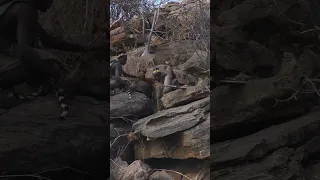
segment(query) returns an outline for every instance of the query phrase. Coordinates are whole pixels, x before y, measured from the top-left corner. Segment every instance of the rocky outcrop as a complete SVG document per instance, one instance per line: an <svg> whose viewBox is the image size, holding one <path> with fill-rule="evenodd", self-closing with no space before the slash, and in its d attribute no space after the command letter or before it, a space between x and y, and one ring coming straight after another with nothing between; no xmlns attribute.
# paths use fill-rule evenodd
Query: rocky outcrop
<svg viewBox="0 0 320 180"><path fill-rule="evenodd" d="M145 180L147 179L154 180L158 179L163 180L174 180L171 176L164 172L153 171L148 165L139 160L135 161L129 165L128 164L127 162L121 160L121 158L116 158L115 160L111 162L110 171L111 169L111 176L110 180L133 180L131 179L140 180Z"/></svg>
<svg viewBox="0 0 320 180"><path fill-rule="evenodd" d="M1 172L30 174L44 170L66 167L73 167L91 174L88 178L94 179L96 177L106 177L105 168L109 162L108 155L104 153L109 151L107 145L109 143L106 137L109 137L108 125L103 122L100 117L88 112L97 108L107 108L109 104L103 103L99 103L92 107L93 101L81 102L76 100L71 102L69 116L67 121L60 121L58 116L59 114L59 107L55 97L40 97L33 100L12 108L8 110L0 115L1 122L0 133L1 131L0 146L0 159L1 163L0 168Z"/></svg>
<svg viewBox="0 0 320 180"><path fill-rule="evenodd" d="M210 59L209 61L210 55L210 53L206 51L199 51L199 50L195 52L190 59L189 59L184 63L180 65L179 69L183 71L187 71L191 73L196 71L200 72L202 71L209 70L210 64Z"/></svg>
<svg viewBox="0 0 320 180"><path fill-rule="evenodd" d="M319 151L314 145L318 143L318 138L313 138L319 128L319 110L302 117L280 125L274 126L242 138L211 145L211 149L212 169L219 169L212 172L213 177L220 179L226 179L234 177L233 171L243 175L235 177L246 179L250 177L263 175L261 177L279 178L285 175L290 177L293 176L303 177L303 171L302 165L307 158L311 157ZM219 168L219 167L231 166L233 170L229 169L227 173L219 174L224 170ZM247 165L240 166L236 166L244 162L251 162ZM307 141L308 143L300 147L299 146ZM299 147L300 148L287 148L289 147ZM272 168L272 174L270 171ZM284 172L283 169L287 169ZM250 172L249 174L245 172Z"/></svg>
<svg viewBox="0 0 320 180"><path fill-rule="evenodd" d="M150 175L148 179L170 179L172 175L173 179L181 178L178 172L184 171L183 174L187 174L187 177L197 178L204 177L208 178L209 171L208 164L204 165L204 162L208 163L210 155L210 113L209 80L206 76L202 79L198 76L204 74L198 71L203 67L208 68L201 63L207 62L209 55L205 52L197 51L203 55L204 59L199 56L193 56L184 66L184 70L178 69L180 66L173 67L174 78L171 85L183 86L175 90L164 95L161 100L165 110L152 114L143 113L139 110L145 110L149 109L145 106L150 101L144 98L143 90L148 86L143 85L140 91L135 92L138 98L127 99L128 95L124 92L111 96L111 114L116 114L119 116L126 116L126 118L119 118L111 119L113 135L111 143L112 158L119 157L114 149L118 149L121 153L120 157L128 162L132 158L130 151L133 152L135 159L152 161L156 159L171 159L184 161L180 163L166 163L166 167L161 167L160 163L154 163L150 162L150 167L157 169L170 169L165 173L157 171ZM143 57L137 57L138 50L127 53L129 54L128 64L124 67L125 71L131 74L138 75L143 72L147 81L152 79L152 71L155 67L160 69L160 71L166 71L168 67L162 59L159 65L154 66L160 57L157 53ZM187 163L197 164L197 168L185 170L187 168L182 168L185 161L189 161L189 159L194 159ZM128 169L124 168L122 170L118 169L112 171L114 177L120 178L119 173L123 176ZM190 72L191 63L200 67L193 69L194 77ZM139 178L144 178L146 173L141 171ZM128 147L129 151L121 151L124 147ZM132 132L129 131L131 121L132 123ZM125 79L134 82L140 82L137 80ZM140 172L140 170L133 168L135 172ZM178 64L182 64L187 61L183 61ZM133 144L134 150L130 150ZM129 118L130 114L135 114ZM145 167L139 169L149 169ZM136 175L131 174L132 177ZM130 58L136 58L135 60Z"/></svg>
<svg viewBox="0 0 320 180"><path fill-rule="evenodd" d="M120 117L118 118L125 117L133 117L133 116L138 118L140 117L144 117L145 115L149 115L152 111L150 104L149 98L146 95L136 92L131 93L131 99L129 99L128 94L129 93L123 92L110 97L110 102L111 106L110 107L110 116L113 117Z"/></svg>
<svg viewBox="0 0 320 180"><path fill-rule="evenodd" d="M238 134L237 130L241 127L245 128L248 124L252 124L252 129L257 128L261 123L272 124L272 121L281 121L281 118L296 116L304 113L307 107L303 102L309 98L303 96L295 101L288 101L282 102L281 100L290 98L291 95L296 92L292 89L299 89L303 77L302 70L298 63L290 53L285 53L280 72L276 75L270 78L253 80L249 81L241 87L223 86L217 88L213 90L211 96L212 108L212 113L214 120L211 124L212 140L216 139L217 140L232 138L232 135L227 135L222 132L236 131L235 134Z"/></svg>
<svg viewBox="0 0 320 180"><path fill-rule="evenodd" d="M139 120L133 126L134 132L140 134L145 137L144 140L143 147L139 144L135 144L135 152L138 159L145 158L143 159L156 158L165 158L184 159L193 158L204 159L209 157L209 133L209 126L210 122L209 107L210 98L208 97L184 106L182 106L165 110Z"/></svg>
<svg viewBox="0 0 320 180"><path fill-rule="evenodd" d="M161 99L162 103L165 108L170 108L172 107L181 106L200 99L204 98L208 96L210 92L210 84L209 79L201 80L203 79L199 80L198 84L194 86L185 87L185 89L178 89L174 91L164 94Z"/></svg>
<svg viewBox="0 0 320 180"><path fill-rule="evenodd" d="M283 2L277 1L259 1L259 5L252 1L245 1L233 6L230 1L215 2L215 19L212 28L215 40L214 47L215 84L211 93L211 120L210 125L211 157L211 179L219 180L240 179L319 179L319 164L319 132L319 82L318 78L319 68L317 59L319 52L314 43L309 41L313 35L302 31L300 24L305 24L310 20L305 15L314 13L312 8L308 9L307 1L302 2L292 1ZM296 9L307 11L305 13L295 14ZM293 20L297 27L291 27ZM245 12L246 16L242 16Z"/></svg>
<svg viewBox="0 0 320 180"><path fill-rule="evenodd" d="M165 72L170 64L173 71L173 78L170 85L177 86L173 91L165 94L160 100L164 110L153 114L144 113L140 110L148 111L147 100L140 95L146 93L147 86L141 85L140 90L136 90L135 95L140 98L127 99L124 92L111 95L111 115L126 116L125 118L118 118L111 120L114 130L121 129L121 133L115 134L112 140L119 140L118 144L114 142L111 146L120 149L127 144L134 145L134 158L145 162L156 172L149 174L148 179L202 179L208 179L209 171L208 163L210 154L210 113L210 84L208 76L210 72L210 53L203 46L194 33L200 32L191 32L188 20L196 22L195 18L201 19L205 23L209 24L209 18L205 20L200 17L204 8L209 9L208 0L201 8L197 1L187 1L183 2L170 2L160 8L160 14L154 32L157 36L151 38L152 45L150 49L151 54L141 57L145 47L136 48L127 52L128 59L124 69L127 73L137 76L144 75L149 84L153 82L153 71L155 67ZM120 45L131 46L138 42L126 42L131 33L124 24L118 23L111 28L111 47ZM115 178L122 179L129 176L144 179L148 168L136 160L130 168L136 172L136 176L127 168L112 170ZM132 26L141 33L142 27L141 18L137 17L125 23ZM132 122L132 132L127 132L128 128L123 128L124 124L128 125ZM153 21L153 11L145 19ZM180 168L186 163L195 168ZM128 156L124 152L120 158L127 160ZM208 35L208 31L201 33L201 38ZM146 28L150 30L150 24L146 22ZM177 30L177 37L171 37ZM155 99L150 101L155 107ZM122 125L115 124L123 121ZM130 172L127 176L125 171ZM125 166L129 168L130 164ZM154 169L163 169L159 171ZM134 115L129 118L130 114Z"/></svg>

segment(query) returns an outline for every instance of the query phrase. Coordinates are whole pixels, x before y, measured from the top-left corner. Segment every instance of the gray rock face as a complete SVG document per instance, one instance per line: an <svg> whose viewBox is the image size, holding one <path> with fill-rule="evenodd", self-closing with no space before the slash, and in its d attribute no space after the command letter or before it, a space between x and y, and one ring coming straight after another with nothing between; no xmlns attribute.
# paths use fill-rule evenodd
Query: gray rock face
<svg viewBox="0 0 320 180"><path fill-rule="evenodd" d="M133 124L133 128L135 132L144 136L148 139L143 141L143 146L139 143L135 143L135 152L136 158L142 158L146 159L155 158L163 158L186 159L191 158L204 159L209 158L210 154L209 152L210 136L209 134L210 130L210 117L209 113L210 105L210 98L209 97L196 101L187 105L169 109L162 111L142 119Z"/></svg>
<svg viewBox="0 0 320 180"><path fill-rule="evenodd" d="M188 129L205 120L205 114L206 110L205 107L209 105L210 101L209 97L206 98L187 105L179 107L169 109L165 110L144 118L133 124L133 128L135 132L139 132L143 135L150 138L154 139L167 136L175 133L181 131Z"/></svg>
<svg viewBox="0 0 320 180"><path fill-rule="evenodd" d="M199 51L199 50L195 52L191 58L187 60L188 61L181 65L180 65L179 69L183 71L186 71L191 72L195 70L200 71L200 72L206 70L210 67L210 53L209 53L205 51Z"/></svg>
<svg viewBox="0 0 320 180"><path fill-rule="evenodd" d="M0 159L1 163L0 168L0 172L17 172L32 173L44 170L56 168L61 168L61 164L71 167L78 166L84 171L90 172L97 175L107 175L104 172L109 160L107 155L109 142L106 137L110 136L108 124L104 124L99 116L92 114L88 111L89 107L92 109L96 107L100 107L108 108L106 104L102 104L92 107L90 102L71 101L69 108L69 116L66 121L60 121L57 115L59 115L59 106L55 97L40 97L20 105L9 110L0 115Z"/></svg>
<svg viewBox="0 0 320 180"><path fill-rule="evenodd" d="M211 147L211 155L212 163L216 165L233 161L244 161L256 159L260 158L264 156L269 152L284 146L290 146L298 144L306 138L311 136L319 127L320 120L319 115L320 115L320 111L316 111L305 116L279 125L268 128L253 134L252 135L237 139L214 144Z"/></svg>
<svg viewBox="0 0 320 180"><path fill-rule="evenodd" d="M285 178L289 179L293 177L301 177L305 174L301 164L319 153L319 138L317 137L313 138L320 126L320 111L318 110L288 122L268 128L245 137L219 143L211 144L211 152L212 168L217 170L212 171L211 175L217 179L230 179L234 178L249 179L253 177L268 178L272 179L279 178ZM296 147L309 140L311 141L296 149L286 147ZM227 168L218 168L226 166L230 166ZM242 164L245 162L250 162L248 163Z"/></svg>
<svg viewBox="0 0 320 180"><path fill-rule="evenodd" d="M154 173L149 177L150 179L151 180L174 180L174 178L166 173L162 171L158 171Z"/></svg>
<svg viewBox="0 0 320 180"><path fill-rule="evenodd" d="M287 162L292 154L294 150L288 148L284 148L276 151L269 156L265 158L259 162L254 162L246 165L240 166L235 166L225 170L221 170L211 171L211 178L227 180L245 179L249 179L253 178L266 180L269 179L289 179L293 176L290 172L290 167L288 167ZM280 171L284 168L283 172ZM273 171L273 173L270 172Z"/></svg>
<svg viewBox="0 0 320 180"><path fill-rule="evenodd" d="M197 79L193 76L187 72L186 71L182 71L177 69L173 69L173 71L176 76L176 80L179 84L183 85L187 84L185 85L196 85L197 81Z"/></svg>
<svg viewBox="0 0 320 180"><path fill-rule="evenodd" d="M164 94L161 99L162 103L165 108L170 108L185 105L206 97L209 95L210 91L210 84L209 79L204 79L206 80L199 80L198 84L194 86L190 86L184 89L178 89L168 93Z"/></svg>
<svg viewBox="0 0 320 180"><path fill-rule="evenodd" d="M232 135L233 134L227 133L232 131L234 132L238 131L240 127L247 127L247 124L260 122L260 123L264 122L269 123L273 120L275 121L283 117L293 117L304 113L306 109L303 97L298 100L294 101L277 102L277 100L286 100L295 92L291 89L299 89L302 76L302 71L299 65L291 53L285 53L280 72L275 76L268 78L248 81L244 86L221 86L214 89L211 93L211 104L212 108L211 112L214 119L211 123L211 134L212 140L230 139Z"/></svg>
<svg viewBox="0 0 320 180"><path fill-rule="evenodd" d="M169 180L173 179L171 176L163 172L161 173L156 172L152 173L150 167L146 164L139 160L132 162L129 166L127 162L121 160L121 158L117 158L113 161L112 161L110 166L111 180L141 180L162 178L164 180Z"/></svg>
<svg viewBox="0 0 320 180"><path fill-rule="evenodd" d="M137 92L131 93L131 99L129 99L128 93L124 92L123 92L110 97L110 115L112 118L119 117L119 118L124 117L137 117L135 118L144 117L152 113L152 110L149 104L150 103L149 98L145 95Z"/></svg>

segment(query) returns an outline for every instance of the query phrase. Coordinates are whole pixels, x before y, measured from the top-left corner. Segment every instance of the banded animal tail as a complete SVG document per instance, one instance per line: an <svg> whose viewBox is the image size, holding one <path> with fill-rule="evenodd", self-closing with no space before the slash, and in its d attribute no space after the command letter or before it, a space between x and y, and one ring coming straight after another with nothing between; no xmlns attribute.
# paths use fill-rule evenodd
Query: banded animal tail
<svg viewBox="0 0 320 180"><path fill-rule="evenodd" d="M36 98L37 97L41 95L45 92L45 89L43 85L41 85L37 90L29 95L22 95L13 91L11 91L8 95L8 97L15 97L23 101L31 100ZM56 93L56 97L57 97L60 104L60 109L61 111L60 118L65 119L68 113L68 107L66 103L65 102L64 91L61 87Z"/></svg>
<svg viewBox="0 0 320 180"><path fill-rule="evenodd" d="M130 100L132 98L130 90L127 91L127 93Z"/></svg>
<svg viewBox="0 0 320 180"><path fill-rule="evenodd" d="M61 112L60 118L65 119L68 113L68 106L65 102L65 93L63 89L62 88L58 88L60 89L56 92L56 97L57 97L60 104L60 108Z"/></svg>

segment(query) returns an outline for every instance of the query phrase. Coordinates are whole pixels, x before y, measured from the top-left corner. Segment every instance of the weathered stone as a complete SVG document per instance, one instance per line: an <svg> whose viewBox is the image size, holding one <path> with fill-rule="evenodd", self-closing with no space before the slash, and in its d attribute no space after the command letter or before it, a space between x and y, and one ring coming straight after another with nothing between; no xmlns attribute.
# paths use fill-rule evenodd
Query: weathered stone
<svg viewBox="0 0 320 180"><path fill-rule="evenodd" d="M189 129L182 132L178 132L169 136L149 141L143 141L143 146L137 142L135 145L135 157L139 159L142 158L146 159L157 158L164 158L183 159L194 158L201 159L205 159L210 157L210 130L209 126L210 122L210 115L207 115L207 120Z"/></svg>
<svg viewBox="0 0 320 180"><path fill-rule="evenodd" d="M205 51L199 51L199 50L195 52L192 57L183 64L179 66L179 69L183 71L186 71L191 72L196 70L197 71L204 71L209 69L210 65L210 56L209 52Z"/></svg>
<svg viewBox="0 0 320 180"><path fill-rule="evenodd" d="M320 126L320 118L319 120L320 111L315 111L295 120L268 128L248 136L237 139L214 144L211 147L211 157L213 165L218 166L221 164L233 162L234 163L252 160L264 157L268 153L272 151L281 147L294 145L298 144L307 139L310 139Z"/></svg>
<svg viewBox="0 0 320 180"><path fill-rule="evenodd" d="M229 136L231 131L235 132L242 125L246 124L246 125L241 128L251 128L247 124L249 123L260 122L264 122L283 117L294 116L299 115L305 112L305 106L303 103L303 97L296 101L291 101L287 103L276 103L276 99L287 99L295 92L291 89L299 89L301 81L302 75L300 67L297 62L290 53L285 53L280 72L276 75L272 77L263 79L249 81L242 87L237 86L221 87L214 89L211 93L211 103L212 107L211 114L214 119L211 124L211 139L226 137Z"/></svg>
<svg viewBox="0 0 320 180"><path fill-rule="evenodd" d="M174 180L174 178L163 171L157 171L153 173L149 178L151 180Z"/></svg>
<svg viewBox="0 0 320 180"><path fill-rule="evenodd" d="M185 85L196 85L197 81L197 78L196 78L187 72L186 71L182 71L177 69L173 69L173 71L176 77L176 81L178 84Z"/></svg>
<svg viewBox="0 0 320 180"><path fill-rule="evenodd" d="M113 180L121 180L122 175L124 174L128 166L128 163L124 161L120 158L117 158L111 161L110 162L110 179Z"/></svg>
<svg viewBox="0 0 320 180"><path fill-rule="evenodd" d="M182 160L174 159L157 159L157 161L153 160L151 160L148 162L154 161L154 163L150 163L154 169L161 171L161 170L171 176L176 180L185 179L191 179L195 180L196 179L209 180L210 178L210 166L209 162L205 160L193 159L186 159Z"/></svg>
<svg viewBox="0 0 320 180"><path fill-rule="evenodd" d="M122 161L119 157L112 162L110 167L111 179L118 180L134 180L132 179L139 180L146 180L148 176L148 174L151 169L148 165L139 160L134 161L134 162L129 165L126 162Z"/></svg>
<svg viewBox="0 0 320 180"><path fill-rule="evenodd" d="M250 179L254 178L263 180L282 179L287 179L282 177L286 176L291 175L292 172L288 169L287 162L289 158L293 151L293 149L286 148L282 148L274 152L269 156L258 162L254 162L236 166L232 166L228 168L216 169L212 168L211 173L211 178L219 180L223 180Z"/></svg>
<svg viewBox="0 0 320 180"><path fill-rule="evenodd" d="M206 108L210 102L210 98L208 97L184 106L172 108L158 112L152 115L139 120L135 123L133 125L134 132L139 132L144 136L153 139L155 139L173 134L177 132L186 130L205 120L206 119L205 112L209 110Z"/></svg>
<svg viewBox="0 0 320 180"><path fill-rule="evenodd" d="M149 103L150 103L149 99L146 95L136 92L131 93L131 98L130 100L127 92L123 92L110 97L110 116L113 117L117 117L121 118L122 117L133 117L131 116L138 117L144 117L151 114L152 110Z"/></svg>
<svg viewBox="0 0 320 180"><path fill-rule="evenodd" d="M187 87L186 89L178 89L168 93L164 94L161 99L162 102L164 107L168 109L169 108L175 107L187 104L206 97L209 95L210 91L210 84L209 79L204 79L206 80L200 80L196 86Z"/></svg>
<svg viewBox="0 0 320 180"><path fill-rule="evenodd" d="M95 108L90 106L92 104L75 101L70 101L69 108L69 115L66 121L59 121L60 108L56 98L52 97L39 97L31 101L26 102L16 107L12 108L0 116L0 130L1 134L0 141L0 159L1 163L0 168L0 172L14 172L33 173L48 169L61 168L61 163L68 167L81 166L81 170L97 175L107 175L104 172L109 160L107 152L109 147L109 142L107 138L109 135L109 129L108 124L104 124L99 117L92 114L88 111L89 106L91 109ZM93 168L92 164L96 165Z"/></svg>

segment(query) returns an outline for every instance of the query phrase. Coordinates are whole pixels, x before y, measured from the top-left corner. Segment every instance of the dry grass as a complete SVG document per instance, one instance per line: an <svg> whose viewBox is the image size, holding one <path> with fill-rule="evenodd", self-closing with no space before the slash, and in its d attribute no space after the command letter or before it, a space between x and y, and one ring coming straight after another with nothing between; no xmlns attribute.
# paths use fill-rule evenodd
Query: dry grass
<svg viewBox="0 0 320 180"><path fill-rule="evenodd" d="M92 33L96 28L103 25L106 20L106 11L108 7L107 1L101 0L94 0L90 1L82 0L72 0L68 1L60 0L56 0L51 8L45 13L40 14L40 22L43 26L48 32L56 37L61 38L67 41L84 45L90 44L101 32ZM64 62L69 64L73 64L74 58L80 54L78 53L73 53L51 50L56 55ZM103 58L103 55L96 55L92 53L88 53L82 56L85 60L99 59ZM97 44L102 43L108 41L103 36Z"/></svg>

